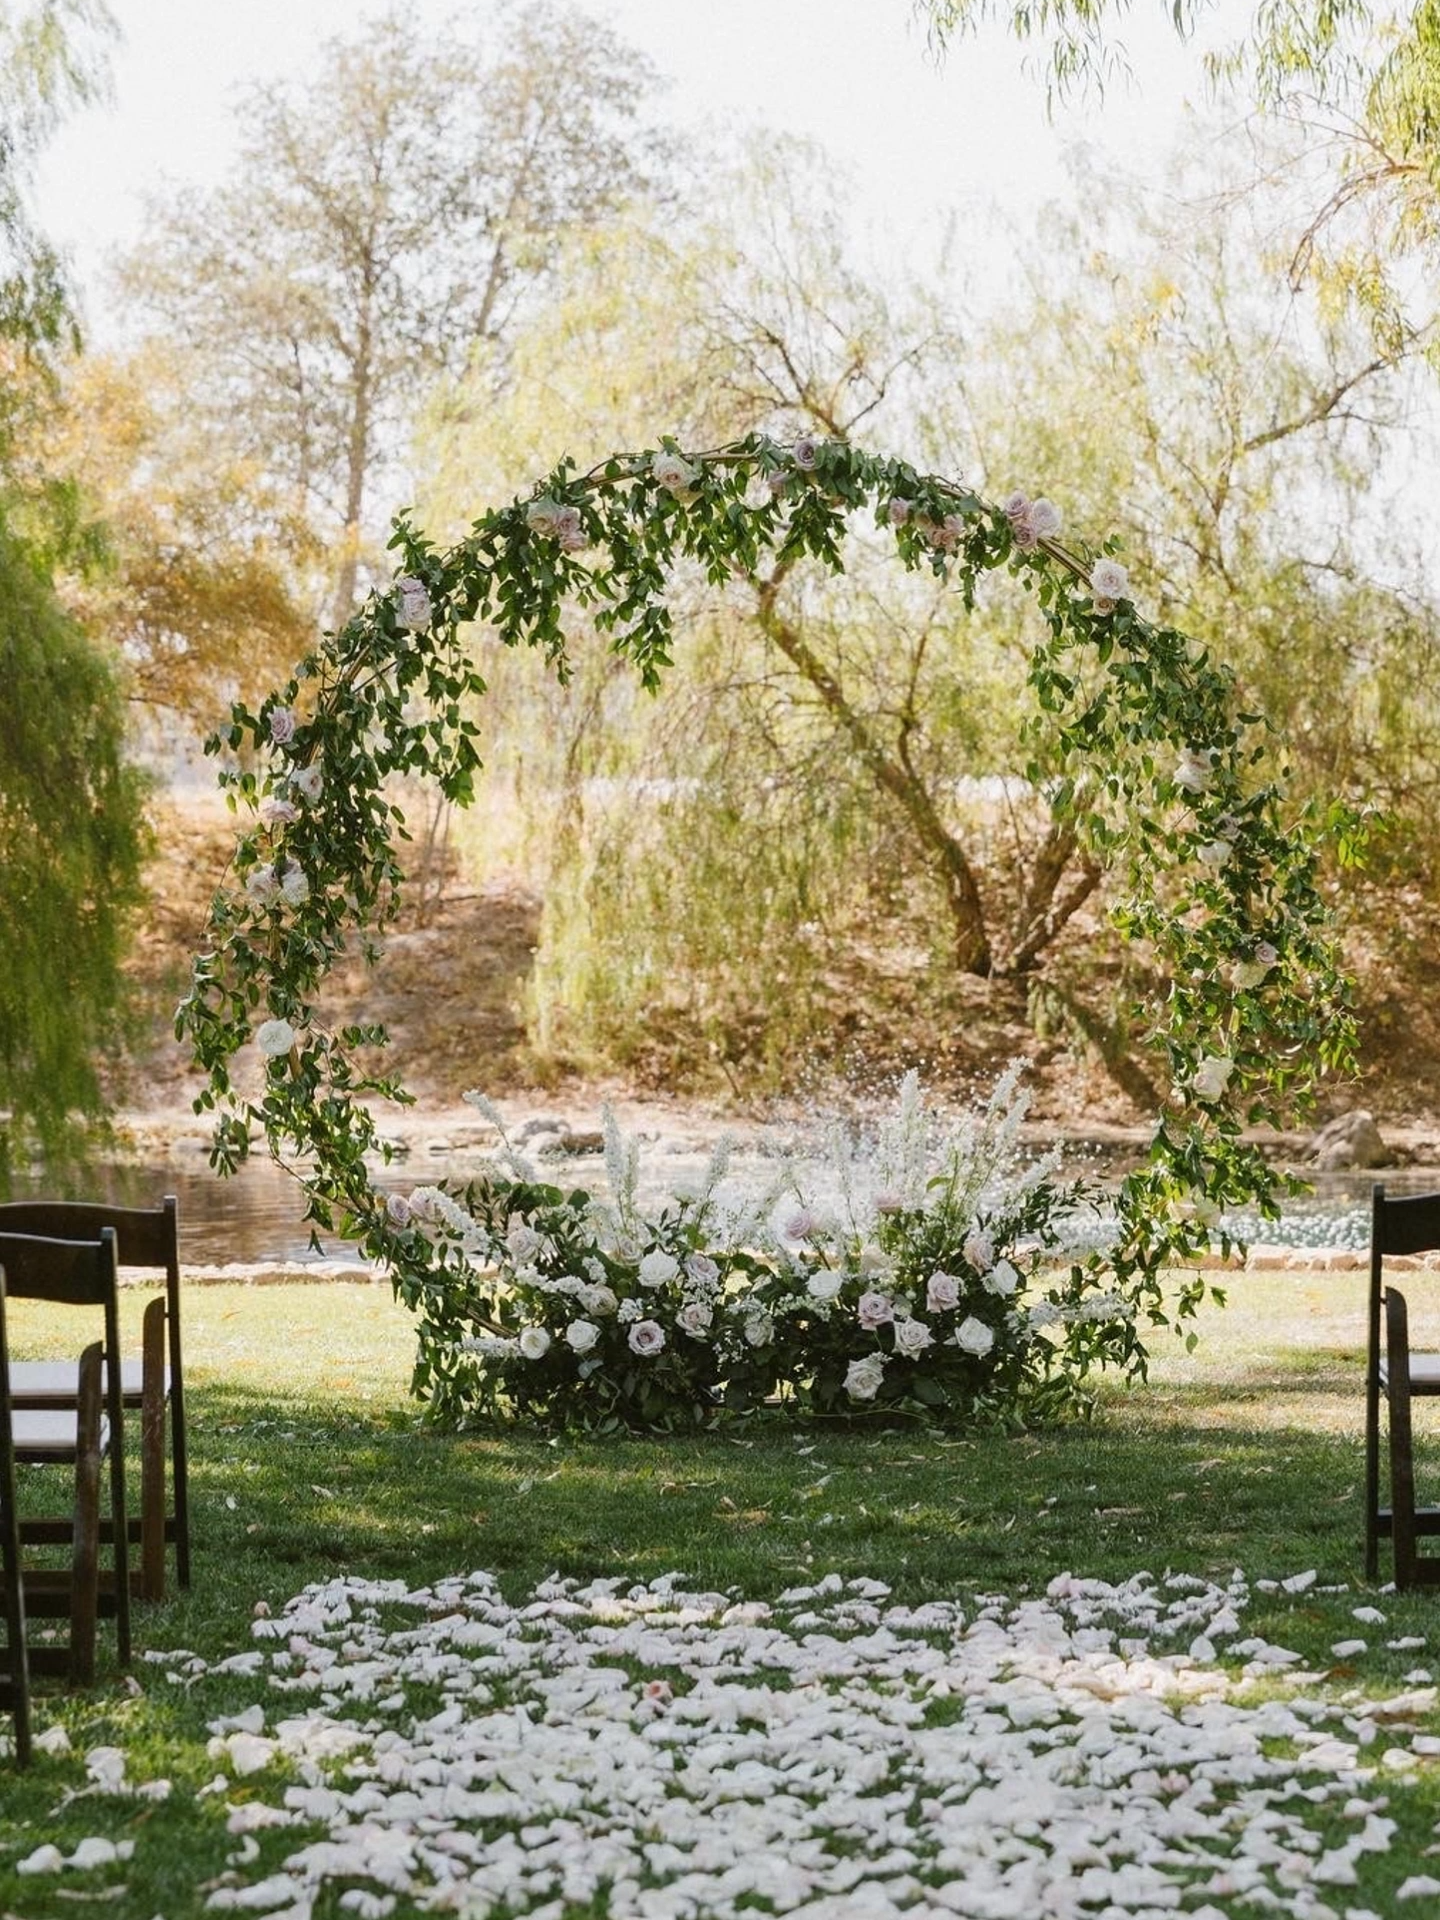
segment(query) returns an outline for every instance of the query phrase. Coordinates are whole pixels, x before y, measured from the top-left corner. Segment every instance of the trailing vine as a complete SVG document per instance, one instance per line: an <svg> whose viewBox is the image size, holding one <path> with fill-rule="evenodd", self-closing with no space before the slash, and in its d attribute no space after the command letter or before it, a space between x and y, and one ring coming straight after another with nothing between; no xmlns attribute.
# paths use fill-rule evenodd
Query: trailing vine
<svg viewBox="0 0 1440 1920"><path fill-rule="evenodd" d="M430 778L456 804L472 800L480 764L476 705L502 649L539 648L562 681L568 676L567 616L582 610L653 691L671 663L674 635L665 591L677 565L698 565L717 587L739 578L763 589L807 560L838 572L849 525L865 513L892 539L902 565L940 575L972 609L983 575L1006 568L1031 590L1043 619L1028 665L1032 740L1044 744L1048 801L1088 857L1113 875L1115 925L1143 948L1164 988L1144 1010L1146 1042L1169 1089L1145 1162L1121 1187L1118 1235L1104 1262L1142 1322L1166 1324L1163 1270L1204 1256L1221 1209L1247 1204L1273 1212L1282 1184L1244 1131L1303 1111L1322 1072L1351 1065L1355 1029L1318 879L1320 844L1347 821L1291 811L1262 716L1241 711L1231 673L1186 635L1142 618L1114 554L1062 542L1057 510L1017 494L998 506L966 487L837 441L753 437L703 454L684 453L672 442L580 472L567 460L529 494L487 513L443 552L403 517L392 534L398 572L254 711L240 704L206 750L236 756L219 778L246 821L176 1024L208 1078L196 1108L214 1115L213 1163L233 1172L259 1142L304 1185L309 1219L353 1239L389 1268L400 1296L422 1314L464 1270L464 1253L396 1220L372 1182L366 1159L385 1150L372 1102L407 1100L396 1079L368 1063L385 1035L373 1026L324 1027L317 1010L326 978L343 955L370 957L400 902L405 821L390 784L399 776ZM416 1389L443 1397L447 1360L423 1342ZM1198 1275L1180 1293L1181 1319L1204 1297Z"/></svg>

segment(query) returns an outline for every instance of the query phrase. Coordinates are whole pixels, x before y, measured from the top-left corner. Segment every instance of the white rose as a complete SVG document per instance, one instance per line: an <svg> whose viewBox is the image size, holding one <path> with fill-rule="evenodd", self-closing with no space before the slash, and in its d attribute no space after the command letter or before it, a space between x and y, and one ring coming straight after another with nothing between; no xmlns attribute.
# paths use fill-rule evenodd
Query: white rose
<svg viewBox="0 0 1440 1920"><path fill-rule="evenodd" d="M994 1333L986 1324L973 1316L969 1316L962 1322L955 1335L955 1342L963 1350L977 1357L982 1357L989 1353L994 1343Z"/></svg>
<svg viewBox="0 0 1440 1920"><path fill-rule="evenodd" d="M632 1324L628 1336L628 1345L637 1355L650 1356L659 1353L665 1346L665 1332L657 1322L647 1319L641 1319Z"/></svg>
<svg viewBox="0 0 1440 1920"><path fill-rule="evenodd" d="M872 1354L851 1362L848 1366L844 1384L848 1396L856 1400L873 1400L882 1384L884 1375L884 1358L877 1354Z"/></svg>
<svg viewBox="0 0 1440 1920"><path fill-rule="evenodd" d="M1204 863L1218 869L1223 868L1233 854L1233 843L1226 838L1217 838L1200 845L1197 849L1197 857Z"/></svg>
<svg viewBox="0 0 1440 1920"><path fill-rule="evenodd" d="M281 890L288 904L297 907L309 900L310 888L307 876L301 869L292 866L286 872L281 883Z"/></svg>
<svg viewBox="0 0 1440 1920"><path fill-rule="evenodd" d="M676 1320L682 1329L693 1337L698 1337L709 1330L713 1322L713 1310L707 1303L696 1300L687 1302L681 1309Z"/></svg>
<svg viewBox="0 0 1440 1920"><path fill-rule="evenodd" d="M689 494L700 476L700 470L677 454L665 450L654 455L651 462L651 472L657 484L677 497L683 498Z"/></svg>
<svg viewBox="0 0 1440 1920"><path fill-rule="evenodd" d="M572 1321L566 1328L565 1339L577 1355L588 1353L596 1344L600 1337L600 1329L591 1321L582 1318Z"/></svg>
<svg viewBox="0 0 1440 1920"><path fill-rule="evenodd" d="M812 436L803 436L794 443L792 454L796 467L804 471L812 471L816 466L819 447L819 442Z"/></svg>
<svg viewBox="0 0 1440 1920"><path fill-rule="evenodd" d="M822 1269L812 1274L807 1282L807 1294L817 1301L831 1301L837 1296L843 1285L843 1275L827 1269Z"/></svg>
<svg viewBox="0 0 1440 1920"><path fill-rule="evenodd" d="M271 827L291 824L299 818L298 810L292 803L283 799L271 798L264 803L261 810L262 820Z"/></svg>
<svg viewBox="0 0 1440 1920"><path fill-rule="evenodd" d="M507 1223L504 1239L507 1250L516 1264L524 1264L532 1260L544 1245L543 1237L525 1221L523 1215L517 1213L511 1217Z"/></svg>
<svg viewBox="0 0 1440 1920"><path fill-rule="evenodd" d="M774 1337L774 1320L768 1313L762 1311L750 1314L745 1320L743 1327L744 1336L748 1344L757 1349L770 1345Z"/></svg>
<svg viewBox="0 0 1440 1920"><path fill-rule="evenodd" d="M862 1328L872 1331L892 1320L894 1316L893 1302L887 1295L874 1291L868 1291L860 1297L856 1310L858 1321Z"/></svg>
<svg viewBox="0 0 1440 1920"><path fill-rule="evenodd" d="M613 1313L618 1305L618 1298L612 1289L603 1283L586 1286L578 1296L583 1307L589 1312L604 1314Z"/></svg>
<svg viewBox="0 0 1440 1920"><path fill-rule="evenodd" d="M913 1318L897 1319L894 1324L894 1335L896 1352L913 1359L933 1342L933 1335L930 1328L925 1322Z"/></svg>
<svg viewBox="0 0 1440 1920"><path fill-rule="evenodd" d="M1089 583L1097 611L1109 611L1117 601L1128 594L1128 573L1123 565L1107 557L1096 561L1092 570Z"/></svg>
<svg viewBox="0 0 1440 1920"><path fill-rule="evenodd" d="M986 1291L998 1296L1008 1296L1016 1292L1019 1282L1019 1274L1015 1267L1007 1260L1001 1259L982 1279L982 1284Z"/></svg>
<svg viewBox="0 0 1440 1920"><path fill-rule="evenodd" d="M996 1256L993 1240L987 1232L976 1226L967 1236L962 1247L962 1254L967 1263L977 1272L983 1273L993 1266Z"/></svg>
<svg viewBox="0 0 1440 1920"><path fill-rule="evenodd" d="M1224 1097L1235 1063L1227 1056L1220 1055L1208 1057L1200 1063L1193 1076L1191 1085L1196 1097L1210 1102Z"/></svg>
<svg viewBox="0 0 1440 1920"><path fill-rule="evenodd" d="M289 1053L297 1038L296 1029L287 1021L282 1018L273 1018L262 1023L255 1033L255 1042L261 1052L271 1058L279 1058Z"/></svg>
<svg viewBox="0 0 1440 1920"><path fill-rule="evenodd" d="M566 505L559 510L556 519L555 537L562 550L569 552L581 552L590 542L579 509L572 505Z"/></svg>
<svg viewBox="0 0 1440 1920"><path fill-rule="evenodd" d="M671 1254L655 1248L639 1261L638 1272L639 1283L647 1287L655 1287L668 1284L675 1279L679 1272L679 1262Z"/></svg>
<svg viewBox="0 0 1440 1920"><path fill-rule="evenodd" d="M560 504L548 496L543 496L526 507L526 522L530 530L541 537L556 538L561 524L560 519L563 510Z"/></svg>
<svg viewBox="0 0 1440 1920"><path fill-rule="evenodd" d="M519 1336L520 1351L528 1360L538 1360L544 1357L552 1345L552 1336L543 1326L529 1325L522 1329Z"/></svg>
<svg viewBox="0 0 1440 1920"><path fill-rule="evenodd" d="M395 588L398 601L398 622L406 631L421 632L431 624L432 610L428 592L423 581L413 575L397 577Z"/></svg>
<svg viewBox="0 0 1440 1920"><path fill-rule="evenodd" d="M1037 540L1051 538L1060 532L1063 523L1061 511L1051 501L1042 497L1035 500L1029 507L1027 517L1031 533ZM1119 572L1123 575L1124 569L1120 567Z"/></svg>
<svg viewBox="0 0 1440 1920"><path fill-rule="evenodd" d="M386 1197L385 1207L387 1218L390 1224L398 1228L404 1228L410 1224L412 1210L408 1198L397 1193L392 1193Z"/></svg>
<svg viewBox="0 0 1440 1920"><path fill-rule="evenodd" d="M1184 748L1172 776L1174 784L1187 792L1198 795L1207 791L1213 783L1215 752L1211 749L1194 749Z"/></svg>
<svg viewBox="0 0 1440 1920"><path fill-rule="evenodd" d="M932 1311L944 1311L953 1309L959 1302L960 1284L958 1278L938 1269L928 1279L926 1293L926 1305Z"/></svg>
<svg viewBox="0 0 1440 1920"><path fill-rule="evenodd" d="M268 721L272 742L277 745L287 745L294 737L297 723L295 713L287 707L278 707L271 710Z"/></svg>
<svg viewBox="0 0 1440 1920"><path fill-rule="evenodd" d="M909 500L896 496L889 501L887 512L890 523L897 527L905 524L911 516L912 504Z"/></svg>
<svg viewBox="0 0 1440 1920"><path fill-rule="evenodd" d="M313 764L296 771L291 776L291 785L306 800L313 803L319 799L323 790L323 771L319 765Z"/></svg>
<svg viewBox="0 0 1440 1920"><path fill-rule="evenodd" d="M718 1284L720 1277L720 1268L714 1259L704 1253L693 1253L685 1260L685 1269L688 1279L697 1286L707 1289L712 1289Z"/></svg>
<svg viewBox="0 0 1440 1920"><path fill-rule="evenodd" d="M268 905L275 900L279 890L274 865L262 865L253 869L247 877L245 884L247 894L259 904Z"/></svg>

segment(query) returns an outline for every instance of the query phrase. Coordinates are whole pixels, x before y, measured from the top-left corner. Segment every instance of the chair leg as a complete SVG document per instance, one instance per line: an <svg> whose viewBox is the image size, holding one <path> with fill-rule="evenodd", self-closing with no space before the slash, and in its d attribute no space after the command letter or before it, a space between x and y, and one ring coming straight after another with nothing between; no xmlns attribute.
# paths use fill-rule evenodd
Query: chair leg
<svg viewBox="0 0 1440 1920"><path fill-rule="evenodd" d="M1364 1567L1366 1578L1373 1581L1378 1577L1379 1439L1379 1403L1380 1397L1376 1355L1371 1358L1366 1389L1365 1473L1365 1554Z"/></svg>
<svg viewBox="0 0 1440 1920"><path fill-rule="evenodd" d="M172 1301L167 1297L167 1327L170 1367L170 1450L177 1579L182 1588L191 1583L187 1431L179 1321L178 1300Z"/></svg>
<svg viewBox="0 0 1440 1920"><path fill-rule="evenodd" d="M165 1519L166 1515L164 1370L165 1360L165 1303L157 1298L146 1307L143 1324L142 1353L141 1453L140 1594L147 1600L162 1600L165 1586Z"/></svg>
<svg viewBox="0 0 1440 1920"><path fill-rule="evenodd" d="M1386 1289L1384 1300L1386 1317L1392 1524L1396 1589L1404 1590L1417 1584L1413 1447L1409 1381L1408 1319L1405 1298L1394 1289Z"/></svg>
<svg viewBox="0 0 1440 1920"><path fill-rule="evenodd" d="M93 1685L99 1592L99 1517L102 1348L97 1344L85 1350L80 1362L77 1419L77 1437L70 1603L69 1677L76 1686Z"/></svg>

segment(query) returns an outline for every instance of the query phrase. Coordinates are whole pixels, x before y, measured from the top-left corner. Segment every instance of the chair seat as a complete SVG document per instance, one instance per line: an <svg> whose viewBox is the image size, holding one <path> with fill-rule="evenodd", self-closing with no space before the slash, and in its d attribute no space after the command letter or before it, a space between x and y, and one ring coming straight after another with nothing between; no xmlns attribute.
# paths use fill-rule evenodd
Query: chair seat
<svg viewBox="0 0 1440 1920"><path fill-rule="evenodd" d="M10 1372L11 1403L16 1409L67 1406L74 1400L78 1386L78 1361L58 1360L11 1361ZM139 1407L142 1399L143 1362L121 1361L121 1393L124 1405ZM163 1375L164 1391L167 1399L171 1391L171 1370L167 1364Z"/></svg>
<svg viewBox="0 0 1440 1920"><path fill-rule="evenodd" d="M16 1410L13 1416L13 1446L17 1460L29 1462L45 1459L62 1459L75 1455L78 1443L78 1416L73 1410ZM101 1418L99 1450L102 1455L107 1451L109 1437L108 1420Z"/></svg>
<svg viewBox="0 0 1440 1920"><path fill-rule="evenodd" d="M1411 1352L1408 1357L1408 1373L1412 1394L1440 1394L1440 1352ZM1389 1372L1388 1360L1382 1358L1380 1364L1380 1375L1382 1384L1388 1384Z"/></svg>

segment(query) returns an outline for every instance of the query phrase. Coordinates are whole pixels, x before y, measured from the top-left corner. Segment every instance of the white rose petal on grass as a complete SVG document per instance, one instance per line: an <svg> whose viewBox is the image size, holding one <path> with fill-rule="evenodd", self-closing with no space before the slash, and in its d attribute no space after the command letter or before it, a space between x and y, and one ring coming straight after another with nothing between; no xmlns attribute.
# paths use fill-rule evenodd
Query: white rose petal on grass
<svg viewBox="0 0 1440 1920"><path fill-rule="evenodd" d="M543 1358L550 1350L552 1343L552 1336L544 1327L537 1325L528 1325L519 1333L519 1349L526 1358L533 1361Z"/></svg>
<svg viewBox="0 0 1440 1920"><path fill-rule="evenodd" d="M1338 1659L1346 1659L1366 1652L1368 1643L1362 1638L1340 1640L1333 1643L1330 1650L1332 1655Z"/></svg>
<svg viewBox="0 0 1440 1920"><path fill-rule="evenodd" d="M15 1871L22 1875L34 1875L61 1871L65 1865L65 1860L58 1847L48 1843L37 1848L30 1854L16 1863Z"/></svg>
<svg viewBox="0 0 1440 1920"><path fill-rule="evenodd" d="M255 1033L255 1042L260 1052L270 1058L279 1058L288 1054L296 1043L297 1031L290 1023L282 1018L273 1018L262 1023Z"/></svg>
<svg viewBox="0 0 1440 1920"><path fill-rule="evenodd" d="M589 1352L596 1344L600 1337L600 1330L597 1324L582 1318L572 1321L566 1328L565 1339L576 1354L583 1355Z"/></svg>
<svg viewBox="0 0 1440 1920"><path fill-rule="evenodd" d="M650 1357L662 1351L666 1343L664 1330L656 1321L642 1318L631 1325L627 1338L627 1342L631 1350L642 1357Z"/></svg>
<svg viewBox="0 0 1440 1920"><path fill-rule="evenodd" d="M991 1328L974 1316L967 1316L956 1331L955 1342L962 1350L976 1357L985 1357L993 1348L995 1336Z"/></svg>

